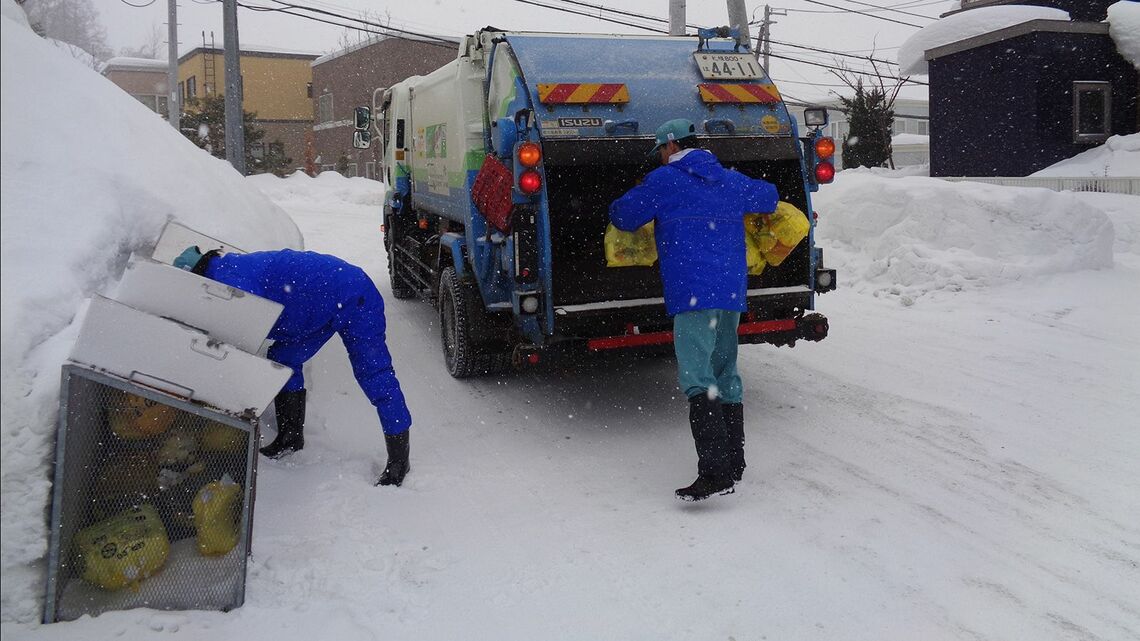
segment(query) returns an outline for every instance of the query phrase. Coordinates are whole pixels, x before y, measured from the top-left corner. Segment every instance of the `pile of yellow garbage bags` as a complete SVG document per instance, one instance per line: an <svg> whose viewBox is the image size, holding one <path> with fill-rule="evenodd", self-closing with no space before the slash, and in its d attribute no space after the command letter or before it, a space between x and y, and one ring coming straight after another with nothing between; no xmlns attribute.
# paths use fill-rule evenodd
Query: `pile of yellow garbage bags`
<svg viewBox="0 0 1140 641"><path fill-rule="evenodd" d="M745 214L744 221L748 269L750 275L760 275L767 265L779 266L808 234L810 230L810 222L803 212L790 203L780 201L775 211L769 214L753 213ZM654 235L653 221L632 232L624 232L609 224L605 234L605 252L608 267L652 266L658 258Z"/></svg>

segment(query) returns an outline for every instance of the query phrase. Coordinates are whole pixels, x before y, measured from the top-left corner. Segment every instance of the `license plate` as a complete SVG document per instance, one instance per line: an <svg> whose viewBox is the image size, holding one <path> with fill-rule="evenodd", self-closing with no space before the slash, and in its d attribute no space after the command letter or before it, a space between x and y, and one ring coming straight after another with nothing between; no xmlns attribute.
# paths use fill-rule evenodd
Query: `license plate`
<svg viewBox="0 0 1140 641"><path fill-rule="evenodd" d="M710 80L714 79L747 80L764 78L763 72L758 62L751 54L741 53L701 52L693 54L703 78Z"/></svg>

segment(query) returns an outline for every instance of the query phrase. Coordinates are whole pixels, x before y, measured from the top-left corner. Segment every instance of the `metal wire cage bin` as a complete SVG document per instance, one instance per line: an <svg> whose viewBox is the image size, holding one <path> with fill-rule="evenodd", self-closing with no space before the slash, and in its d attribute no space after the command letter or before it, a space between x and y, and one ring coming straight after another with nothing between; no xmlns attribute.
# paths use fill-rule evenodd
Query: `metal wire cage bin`
<svg viewBox="0 0 1140 641"><path fill-rule="evenodd" d="M244 603L247 558L250 550L259 420L212 410L117 377L75 365L63 366L61 402L55 463L44 621L48 623L131 608L229 610Z"/></svg>

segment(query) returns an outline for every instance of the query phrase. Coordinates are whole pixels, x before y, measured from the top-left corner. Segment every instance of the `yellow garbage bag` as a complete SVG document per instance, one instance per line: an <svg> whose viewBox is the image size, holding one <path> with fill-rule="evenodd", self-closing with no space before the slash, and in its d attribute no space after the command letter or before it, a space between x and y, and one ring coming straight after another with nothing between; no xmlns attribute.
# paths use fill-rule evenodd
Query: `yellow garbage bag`
<svg viewBox="0 0 1140 641"><path fill-rule="evenodd" d="M163 566L169 554L170 544L166 531L153 505L145 504L131 508L112 517L81 530L74 537L77 564L83 579L106 590L118 590L128 586L137 587L138 583L147 578Z"/></svg>
<svg viewBox="0 0 1140 641"><path fill-rule="evenodd" d="M127 440L141 440L151 438L169 430L175 419L178 409L126 392L119 392L120 397L108 407L108 418L112 431L120 438Z"/></svg>
<svg viewBox="0 0 1140 641"><path fill-rule="evenodd" d="M604 238L607 267L651 266L658 260L658 256L654 234L654 221L650 222L633 232L620 231L610 223L607 227Z"/></svg>
<svg viewBox="0 0 1140 641"><path fill-rule="evenodd" d="M775 212L766 216L765 232L760 239L761 250L768 265L779 266L783 261L808 234L810 230L810 222L802 211L789 203L780 201Z"/></svg>
<svg viewBox="0 0 1140 641"><path fill-rule="evenodd" d="M197 547L200 553L206 556L218 556L226 554L237 545L240 533L239 521L242 496L241 487L226 474L221 480L208 483L200 489L193 502L194 523L197 531Z"/></svg>
<svg viewBox="0 0 1140 641"><path fill-rule="evenodd" d="M203 429L201 436L201 449L206 452L234 453L243 451L247 443L247 433L239 429L214 421L208 421Z"/></svg>
<svg viewBox="0 0 1140 641"><path fill-rule="evenodd" d="M770 238L774 243L774 238L765 233L765 216L758 214L745 214L744 219L747 265L749 275L760 275L767 264L763 255L770 247L767 242Z"/></svg>

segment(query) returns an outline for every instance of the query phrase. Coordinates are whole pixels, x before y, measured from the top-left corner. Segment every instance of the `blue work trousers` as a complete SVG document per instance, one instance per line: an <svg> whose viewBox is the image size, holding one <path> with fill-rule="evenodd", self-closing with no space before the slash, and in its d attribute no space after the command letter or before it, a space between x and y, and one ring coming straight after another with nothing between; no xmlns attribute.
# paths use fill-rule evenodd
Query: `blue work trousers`
<svg viewBox="0 0 1140 641"><path fill-rule="evenodd" d="M708 394L724 403L741 403L743 394L742 382L737 369L738 338L737 333L741 312L716 309L707 309L681 313L674 315L674 343L677 360L679 385L689 399L698 394Z"/></svg>
<svg viewBox="0 0 1140 641"><path fill-rule="evenodd" d="M361 271L361 276L347 292L337 312L328 324L306 336L275 341L269 349L268 358L293 369L293 375L284 387L284 391L296 391L304 388L302 365L315 355L334 334L339 334L344 344L356 379L368 399L377 409L384 434L391 435L402 433L411 426L411 418L393 367L392 358L385 341L385 322L383 300L372 282Z"/></svg>

